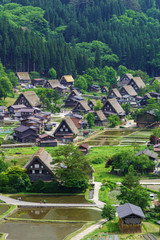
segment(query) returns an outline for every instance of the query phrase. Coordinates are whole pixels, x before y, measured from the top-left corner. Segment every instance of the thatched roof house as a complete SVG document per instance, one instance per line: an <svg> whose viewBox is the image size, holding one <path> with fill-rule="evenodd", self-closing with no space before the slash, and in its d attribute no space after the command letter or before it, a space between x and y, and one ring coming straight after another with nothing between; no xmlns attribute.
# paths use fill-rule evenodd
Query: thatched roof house
<svg viewBox="0 0 160 240"><path fill-rule="evenodd" d="M137 93L131 85L125 85L121 88L120 93L122 96L127 95L129 95L133 97L137 96Z"/></svg>
<svg viewBox="0 0 160 240"><path fill-rule="evenodd" d="M102 110L98 110L100 111L95 111L94 113L95 121L95 125L102 126L106 120L107 120L105 115L104 114Z"/></svg>
<svg viewBox="0 0 160 240"><path fill-rule="evenodd" d="M109 93L107 97L108 98L116 98L121 99L122 97L122 96L118 90L117 88L113 88Z"/></svg>
<svg viewBox="0 0 160 240"><path fill-rule="evenodd" d="M73 108L72 112L75 113L79 114L84 113L84 114L90 111L92 109L88 106L88 102L87 104L86 100L80 100L82 101L77 102L76 106Z"/></svg>
<svg viewBox="0 0 160 240"><path fill-rule="evenodd" d="M16 74L18 78L20 84L21 83L29 83L30 79L29 73L27 72L17 72Z"/></svg>
<svg viewBox="0 0 160 240"><path fill-rule="evenodd" d="M117 98L113 98L111 99L107 99L102 108L102 110L106 117L108 117L108 116L116 114L121 118L125 116L125 112L121 106L116 99Z"/></svg>
<svg viewBox="0 0 160 240"><path fill-rule="evenodd" d="M52 159L48 152L46 152L44 148L39 148L37 152L33 154L29 161L25 164L24 168L28 169L27 170L27 173L32 183L40 179L44 181L50 181L54 178L54 174L53 174L51 165Z"/></svg>
<svg viewBox="0 0 160 240"><path fill-rule="evenodd" d="M79 133L78 129L77 128L72 120L69 116L68 116L64 118L61 122L57 128L54 133L54 135L56 139L65 143L68 142L72 142L74 137Z"/></svg>
<svg viewBox="0 0 160 240"><path fill-rule="evenodd" d="M15 102L14 105L24 104L26 107L31 108L35 107L39 108L41 107L41 103L39 98L35 92L33 91L29 91L27 92L21 93Z"/></svg>
<svg viewBox="0 0 160 240"><path fill-rule="evenodd" d="M74 84L74 80L72 76L73 75L65 75L61 77L60 82L62 85L66 86L70 86Z"/></svg>
<svg viewBox="0 0 160 240"><path fill-rule="evenodd" d="M131 85L134 89L137 93L138 92L140 88L144 88L145 87L145 83L143 81L140 77L133 77L130 81L128 85Z"/></svg>

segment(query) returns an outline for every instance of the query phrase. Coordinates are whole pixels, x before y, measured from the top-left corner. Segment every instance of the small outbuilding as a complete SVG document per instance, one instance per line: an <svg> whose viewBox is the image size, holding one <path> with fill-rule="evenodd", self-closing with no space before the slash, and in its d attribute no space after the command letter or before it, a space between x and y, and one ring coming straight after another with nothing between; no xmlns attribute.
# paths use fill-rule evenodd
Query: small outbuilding
<svg viewBox="0 0 160 240"><path fill-rule="evenodd" d="M126 233L132 233L141 232L142 230L142 219L146 217L145 216L141 208L138 206L128 203L121 205L116 208L119 218L119 227L121 231L121 232Z"/></svg>

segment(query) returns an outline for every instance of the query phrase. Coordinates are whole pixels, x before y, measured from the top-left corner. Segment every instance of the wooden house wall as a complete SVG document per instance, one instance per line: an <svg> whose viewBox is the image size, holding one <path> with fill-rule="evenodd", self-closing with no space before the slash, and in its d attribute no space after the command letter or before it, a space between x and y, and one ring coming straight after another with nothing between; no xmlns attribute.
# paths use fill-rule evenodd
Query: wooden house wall
<svg viewBox="0 0 160 240"><path fill-rule="evenodd" d="M32 183L33 182L34 182L40 179L44 181L50 181L52 180L54 176L48 168L40 161L39 160L36 156L32 163L27 169L27 173Z"/></svg>
<svg viewBox="0 0 160 240"><path fill-rule="evenodd" d="M130 84L134 89L137 93L139 90L139 88L133 80L133 78L130 82Z"/></svg>
<svg viewBox="0 0 160 240"><path fill-rule="evenodd" d="M27 107L29 108L33 108L32 107L28 101L24 96L25 95L21 94L20 95L14 104L14 105L18 105L23 104Z"/></svg>
<svg viewBox="0 0 160 240"><path fill-rule="evenodd" d="M128 76L124 75L121 79L119 83L119 85L124 86L124 85L128 85L130 81L130 77L129 79Z"/></svg>
<svg viewBox="0 0 160 240"><path fill-rule="evenodd" d="M116 112L113 106L108 102L107 101L103 107L102 106L102 110L105 114L105 111L109 112L107 111L111 112L116 113Z"/></svg>
<svg viewBox="0 0 160 240"><path fill-rule="evenodd" d="M108 98L117 98L117 97L113 91L111 91L108 96Z"/></svg>
<svg viewBox="0 0 160 240"><path fill-rule="evenodd" d="M121 232L126 233L137 233L142 231L142 226L141 222L140 224L126 224L124 223L124 219L119 219L119 227Z"/></svg>

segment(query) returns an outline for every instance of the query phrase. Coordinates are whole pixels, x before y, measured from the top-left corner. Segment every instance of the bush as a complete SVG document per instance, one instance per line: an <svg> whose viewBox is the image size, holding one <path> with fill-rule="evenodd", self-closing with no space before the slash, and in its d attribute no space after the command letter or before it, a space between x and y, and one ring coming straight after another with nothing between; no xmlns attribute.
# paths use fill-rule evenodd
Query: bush
<svg viewBox="0 0 160 240"><path fill-rule="evenodd" d="M94 164L99 164L103 163L104 160L102 158L98 157L92 160L93 165Z"/></svg>

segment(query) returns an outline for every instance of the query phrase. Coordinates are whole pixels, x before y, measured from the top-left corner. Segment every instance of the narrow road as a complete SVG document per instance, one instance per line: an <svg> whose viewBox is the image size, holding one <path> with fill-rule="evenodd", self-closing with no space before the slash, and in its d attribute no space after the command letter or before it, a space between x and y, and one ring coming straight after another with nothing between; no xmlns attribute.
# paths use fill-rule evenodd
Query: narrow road
<svg viewBox="0 0 160 240"><path fill-rule="evenodd" d="M21 201L11 198L7 197L3 195L0 195L0 200L1 200L8 204L16 205L21 207L25 206L23 207L96 207L96 204L73 204L57 203L39 203L31 202Z"/></svg>
<svg viewBox="0 0 160 240"><path fill-rule="evenodd" d="M105 203L99 200L99 191L101 187L102 183L100 182L93 182L94 186L94 192L93 199L90 199L94 201L97 207L102 209L104 207Z"/></svg>
<svg viewBox="0 0 160 240"><path fill-rule="evenodd" d="M105 219L102 220L86 229L83 231L79 233L70 239L71 240L79 240L83 238L87 235L100 228L101 228L102 224L103 224L108 221Z"/></svg>

